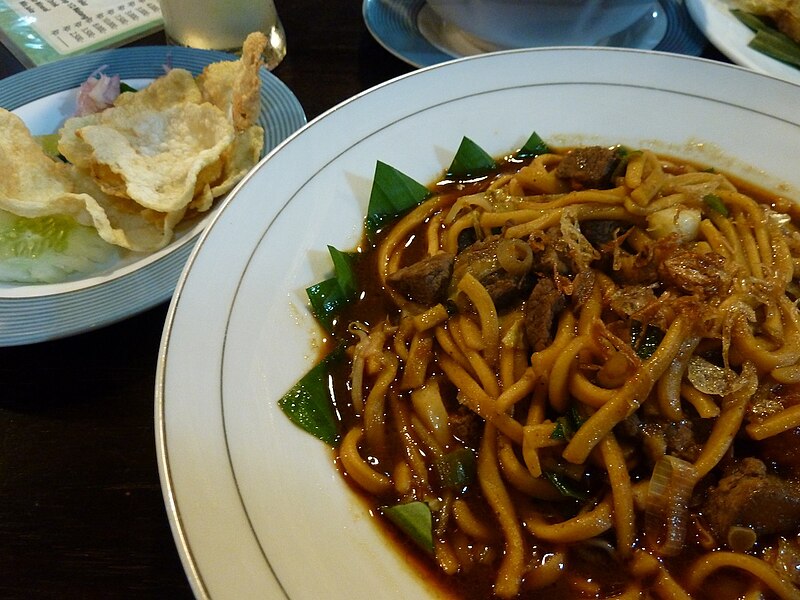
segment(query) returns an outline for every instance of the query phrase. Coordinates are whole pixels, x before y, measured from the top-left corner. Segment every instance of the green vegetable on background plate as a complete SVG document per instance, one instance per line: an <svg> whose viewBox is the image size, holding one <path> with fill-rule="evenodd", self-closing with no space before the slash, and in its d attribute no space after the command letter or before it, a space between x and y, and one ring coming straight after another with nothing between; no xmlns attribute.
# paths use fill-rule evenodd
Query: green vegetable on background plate
<svg viewBox="0 0 800 600"><path fill-rule="evenodd" d="M753 39L748 43L749 47L765 55L800 69L800 45L789 37L775 28L768 19L737 9L731 9L732 14L755 33Z"/></svg>

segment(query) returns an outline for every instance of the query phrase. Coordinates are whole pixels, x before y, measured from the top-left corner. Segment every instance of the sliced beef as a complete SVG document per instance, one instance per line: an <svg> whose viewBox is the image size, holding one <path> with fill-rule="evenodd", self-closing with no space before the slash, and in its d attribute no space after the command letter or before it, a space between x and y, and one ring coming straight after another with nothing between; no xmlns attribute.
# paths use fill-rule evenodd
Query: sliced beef
<svg viewBox="0 0 800 600"><path fill-rule="evenodd" d="M510 273L501 266L498 257L498 248L501 244L511 242L495 234L472 244L456 256L453 271L453 283L456 284L466 273L470 273L480 281L482 285L486 288L496 307L503 308L515 303L520 302L529 294L533 284L533 280L529 272Z"/></svg>
<svg viewBox="0 0 800 600"><path fill-rule="evenodd" d="M767 472L767 466L760 460L753 458L745 458L740 460L732 471L720 480L716 487L710 489L703 508L703 513L721 543L727 542L729 532L732 527L738 526L750 528L757 536L768 534L790 533L795 535L800 527L800 482L783 479Z"/></svg>
<svg viewBox="0 0 800 600"><path fill-rule="evenodd" d="M559 315L566 305L566 297L557 287L552 279L545 277L538 280L525 304L524 328L527 341L533 351L541 351L552 343L555 328Z"/></svg>
<svg viewBox="0 0 800 600"><path fill-rule="evenodd" d="M562 160L556 168L555 175L560 178L570 180L573 187L580 188L607 189L613 186L613 177L621 160L618 150L596 146L572 149Z"/></svg>
<svg viewBox="0 0 800 600"><path fill-rule="evenodd" d="M585 220L580 223L581 232L592 245L597 249L601 249L607 244L613 241L618 237L630 229L631 224L624 221L614 220Z"/></svg>
<svg viewBox="0 0 800 600"><path fill-rule="evenodd" d="M561 235L559 226L530 237L529 242L532 248L532 256L533 260L531 270L538 275L551 277L556 273L567 275L577 272L577 268L570 255L568 248Z"/></svg>
<svg viewBox="0 0 800 600"><path fill-rule="evenodd" d="M483 429L483 419L471 410L463 406L460 406L449 413L449 423L451 434L466 446L474 449L478 448Z"/></svg>
<svg viewBox="0 0 800 600"><path fill-rule="evenodd" d="M649 460L652 466L667 453L688 462L695 462L701 452L704 441L708 436L710 431L710 424L702 419L686 419L679 421L671 421L654 414L647 414L646 410L641 410L621 422L617 429L619 434L632 439L642 447Z"/></svg>
<svg viewBox="0 0 800 600"><path fill-rule="evenodd" d="M405 297L426 306L431 306L446 299L447 290L452 275L455 256L453 254L443 252L427 257L406 267L400 269L387 277L387 283Z"/></svg>

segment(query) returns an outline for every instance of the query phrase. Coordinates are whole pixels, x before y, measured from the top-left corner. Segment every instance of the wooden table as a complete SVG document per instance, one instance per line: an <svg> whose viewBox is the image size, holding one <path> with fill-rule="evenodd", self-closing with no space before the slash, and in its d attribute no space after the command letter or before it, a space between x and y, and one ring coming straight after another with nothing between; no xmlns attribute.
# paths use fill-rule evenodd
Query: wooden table
<svg viewBox="0 0 800 600"><path fill-rule="evenodd" d="M156 465L153 407L157 353L167 308L165 303L122 322L70 338L20 347L0 348L0 568L0 598L189 598L193 596L173 541L164 506ZM285 61L273 72L295 93L310 120L341 101L369 87L413 69L389 54L370 36L361 18L361 2L350 0L332 5L324 0L277 1L290 46ZM0 45L0 79L23 69L7 50ZM162 44L164 35L156 33L138 44ZM721 58L710 46L706 55Z"/></svg>

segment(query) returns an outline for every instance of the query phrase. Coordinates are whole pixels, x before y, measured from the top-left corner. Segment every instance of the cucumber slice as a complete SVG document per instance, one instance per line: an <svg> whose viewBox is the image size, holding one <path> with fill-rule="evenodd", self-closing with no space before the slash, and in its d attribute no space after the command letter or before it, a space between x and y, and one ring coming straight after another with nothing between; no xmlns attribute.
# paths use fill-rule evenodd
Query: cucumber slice
<svg viewBox="0 0 800 600"><path fill-rule="evenodd" d="M69 216L48 216L33 218L20 217L0 210L0 281L23 283L51 283L60 282L77 275L83 275L97 271L109 265L120 256L118 248L104 241L93 228L81 225Z"/></svg>

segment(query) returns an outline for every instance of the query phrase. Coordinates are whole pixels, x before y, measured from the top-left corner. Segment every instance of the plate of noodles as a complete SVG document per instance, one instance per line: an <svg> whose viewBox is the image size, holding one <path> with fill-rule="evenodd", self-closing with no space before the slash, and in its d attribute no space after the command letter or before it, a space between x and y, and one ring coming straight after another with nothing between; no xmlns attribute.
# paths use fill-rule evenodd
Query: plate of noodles
<svg viewBox="0 0 800 600"><path fill-rule="evenodd" d="M497 598L740 597L798 598L799 532L800 318L797 314L800 198L798 86L736 66L657 52L601 48L550 48L480 55L422 69L372 88L312 121L269 155L228 200L194 249L172 300L161 345L155 394L159 470L175 541L195 594L202 598Z"/></svg>
<svg viewBox="0 0 800 600"><path fill-rule="evenodd" d="M52 139L65 123L93 117L76 117L76 111L98 97L98 104L117 83L140 106L129 111L133 125L140 115L157 115L156 108L171 112L170 122L177 124L180 110L187 114L199 93L193 79L213 63L219 71L242 64L236 56L222 52L173 47L135 47L98 52L25 71L0 81L0 102L4 143L11 147L3 166L23 185L12 184L0 188L0 207L4 213L0 235L0 272L0 346L34 343L84 332L128 317L169 299L193 244L218 202L191 208L170 229L159 215L177 215L179 211L156 212L152 207L126 205L88 183L84 187L72 189L73 171L65 171L79 162L72 153L66 163L45 153L37 145L43 140ZM294 94L268 70L255 64L257 78L247 84L255 89L253 123L246 130L253 153L242 152L240 171L215 188L213 198L218 198L264 154L306 122L305 115ZM78 220L83 237L91 236L97 259L81 256L81 246L68 258L59 257L60 247L50 255L45 224L60 219L62 211ZM10 253L14 235L42 235L44 252L33 242L31 248L37 252ZM144 107L145 101L157 97L153 82L159 81L161 95L173 99L172 106ZM159 162L167 168L196 153L189 151L182 158L165 152ZM166 130L165 148L176 150L182 145L169 142L170 134L181 127ZM151 164L144 169L144 184L157 179ZM30 227L9 226L9 218L24 217L19 223L33 223ZM212 129L207 120L208 130L189 130L199 138ZM108 240L97 235L105 223ZM76 227L71 223L64 229L71 236ZM110 136L98 135L98 147ZM110 240L115 235L126 247ZM190 147L191 139L183 140L185 149Z"/></svg>

